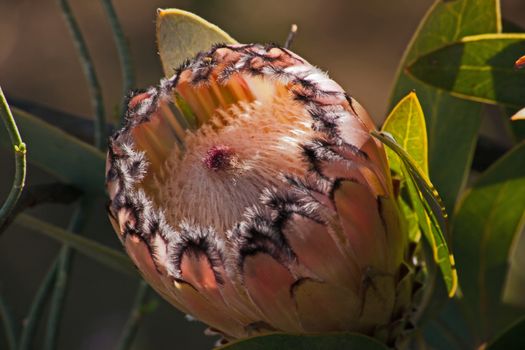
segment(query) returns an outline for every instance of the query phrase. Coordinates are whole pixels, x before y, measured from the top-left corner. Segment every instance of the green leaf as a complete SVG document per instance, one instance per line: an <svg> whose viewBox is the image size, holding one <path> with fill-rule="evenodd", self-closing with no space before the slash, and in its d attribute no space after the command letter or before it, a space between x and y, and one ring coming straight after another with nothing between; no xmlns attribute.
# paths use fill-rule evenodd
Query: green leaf
<svg viewBox="0 0 525 350"><path fill-rule="evenodd" d="M401 100L394 108L383 124L382 131L388 132L412 158L426 176L428 176L427 139L425 119L421 106L415 92L411 92ZM387 153L391 169L400 174L401 164L399 159L392 150L387 149Z"/></svg>
<svg viewBox="0 0 525 350"><path fill-rule="evenodd" d="M415 92L409 92L394 108L383 124L382 130L393 136L414 160L427 177L428 175L427 140L425 120L421 106ZM408 230L410 239L415 242L419 241L420 236L417 215L414 209L406 202L406 198L400 196L398 200L401 209L407 222ZM386 150L390 168L395 174L402 175L403 171L402 161L395 152L388 148Z"/></svg>
<svg viewBox="0 0 525 350"><path fill-rule="evenodd" d="M85 255L119 272L134 276L138 276L137 272L130 260L125 254L94 241L75 234L26 214L20 214L17 218L15 222L20 225L48 236L58 241L68 245Z"/></svg>
<svg viewBox="0 0 525 350"><path fill-rule="evenodd" d="M457 288L457 275L454 264L454 258L449 249L444 234L447 230L447 215L439 195L426 175L408 153L388 133L373 131L370 133L396 153L403 162L403 171L408 186L408 190L411 195L413 205L417 215L421 228L433 251L434 259L440 268L450 297L455 295Z"/></svg>
<svg viewBox="0 0 525 350"><path fill-rule="evenodd" d="M177 9L159 9L157 16L157 44L165 76L172 76L177 68L182 65L184 61L193 57L199 52L209 50L214 44L221 43L233 44L237 42L225 32L215 25L192 13Z"/></svg>
<svg viewBox="0 0 525 350"><path fill-rule="evenodd" d="M420 242L421 232L419 228L419 222L417 213L414 210L401 196L398 200L398 203L405 219L407 226L408 236L411 242Z"/></svg>
<svg viewBox="0 0 525 350"><path fill-rule="evenodd" d="M94 147L81 141L76 138L30 114L16 108L12 108L13 115L21 132L24 136L28 149L27 160L45 170L63 182L79 188L87 193L105 196L104 176L105 155ZM0 137L0 147L10 147L9 139L5 137Z"/></svg>
<svg viewBox="0 0 525 350"><path fill-rule="evenodd" d="M525 34L487 34L465 37L458 42L442 48L420 57L408 67L407 71L417 79L425 83L448 91L455 96L474 101L495 104L500 104L510 107L518 108L522 107L525 100L525 71L516 70L513 65L517 58L525 51Z"/></svg>
<svg viewBox="0 0 525 350"><path fill-rule="evenodd" d="M515 241L525 224L525 141L515 147L483 173L478 179L474 186L464 197L452 225L453 239L464 298L465 308L468 312L467 316L474 329L474 333L487 336L508 323L515 315L508 314L501 300L509 263L509 254Z"/></svg>
<svg viewBox="0 0 525 350"><path fill-rule="evenodd" d="M274 334L259 336L238 341L219 348L226 350L258 350L287 349L322 350L338 350L342 349L369 350L387 350L388 348L376 340L359 334L343 333L342 334L310 335Z"/></svg>
<svg viewBox="0 0 525 350"><path fill-rule="evenodd" d="M447 208L454 208L457 196L465 184L472 160L477 135L481 121L481 105L472 102L458 99L443 92L415 81L404 73L405 66L420 56L456 41L465 36L479 34L501 32L501 25L499 0L460 0L450 1L436 0L425 16L406 51L398 71L398 76L393 91L391 101L392 106L410 91L416 90L424 112L427 122L430 176L443 198Z"/></svg>
<svg viewBox="0 0 525 350"><path fill-rule="evenodd" d="M515 323L493 341L486 347L486 350L502 350L521 349L525 349L525 316Z"/></svg>

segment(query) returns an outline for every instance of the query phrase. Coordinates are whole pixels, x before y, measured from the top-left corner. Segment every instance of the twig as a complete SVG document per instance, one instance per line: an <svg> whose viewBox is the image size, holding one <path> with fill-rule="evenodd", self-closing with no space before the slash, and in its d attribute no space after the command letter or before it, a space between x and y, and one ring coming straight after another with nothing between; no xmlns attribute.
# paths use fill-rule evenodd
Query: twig
<svg viewBox="0 0 525 350"><path fill-rule="evenodd" d="M64 307L64 302L67 295L70 269L73 256L73 251L68 245L64 244L61 249L58 257L59 261L57 274L54 286L54 290L50 306L50 310L47 323L44 345L44 350L51 350L56 348ZM86 212L86 202L81 202L75 211L69 225L68 230L75 233L79 233L85 226L87 217Z"/></svg>
<svg viewBox="0 0 525 350"><path fill-rule="evenodd" d="M289 49L297 33L298 27L296 24L292 24L291 27L290 31L285 42L283 47L287 49Z"/></svg>
<svg viewBox="0 0 525 350"><path fill-rule="evenodd" d="M8 346L10 350L16 350L16 329L14 320L12 316L11 311L8 305L5 301L2 295L0 293L0 316L2 320L3 326L5 333Z"/></svg>
<svg viewBox="0 0 525 350"><path fill-rule="evenodd" d="M12 144L14 148L15 158L15 174L12 186L7 198L0 210L0 226L2 226L4 222L8 217L14 208L23 190L25 184L26 170L26 145L22 140L15 121L8 105L1 87L0 88L0 115L8 132Z"/></svg>
<svg viewBox="0 0 525 350"><path fill-rule="evenodd" d="M0 227L0 235L11 224L18 214L29 208L31 208L44 203L52 203L69 204L76 200L82 193L80 190L73 186L61 183L51 183L47 184L43 184L28 186L26 188L19 199L15 207Z"/></svg>
<svg viewBox="0 0 525 350"><path fill-rule="evenodd" d="M128 350L132 345L136 335L141 320L146 312L145 307L145 301L148 294L149 288L145 281L141 280L140 284L137 290L136 296L134 302L130 315L127 321L116 350Z"/></svg>
<svg viewBox="0 0 525 350"><path fill-rule="evenodd" d="M121 67L123 81L122 104L121 102L120 115L121 121L123 121L125 109L127 108L126 104L126 97L130 89L134 88L135 82L135 78L132 59L128 42L126 38L111 0L101 0L110 24L116 45Z"/></svg>
<svg viewBox="0 0 525 350"><path fill-rule="evenodd" d="M105 148L107 136L105 112L101 87L98 81L93 63L77 22L69 5L67 0L57 0L74 41L82 66L90 90L92 106L95 114L95 130L94 134L95 146L101 149Z"/></svg>
<svg viewBox="0 0 525 350"><path fill-rule="evenodd" d="M56 273L58 269L59 262L59 258L57 257L49 269L34 298L29 310L28 315L24 321L21 337L20 338L18 350L30 350L36 329L36 325L42 314L46 301L49 296L56 277Z"/></svg>

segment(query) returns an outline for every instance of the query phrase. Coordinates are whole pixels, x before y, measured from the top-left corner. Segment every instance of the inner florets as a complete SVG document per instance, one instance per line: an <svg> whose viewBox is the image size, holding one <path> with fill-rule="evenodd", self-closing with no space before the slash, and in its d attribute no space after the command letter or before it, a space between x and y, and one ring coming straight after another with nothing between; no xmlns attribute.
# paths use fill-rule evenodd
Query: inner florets
<svg viewBox="0 0 525 350"><path fill-rule="evenodd" d="M207 124L201 126L197 131L188 133L185 139L185 150L183 154L176 152L168 156L157 182L159 204L164 208L168 221L175 226L184 220L197 224L202 227L213 227L220 233L226 234L234 225L242 219L246 209L260 202L261 193L267 188L279 188L283 186L282 174L290 174L303 177L308 169L302 157L301 146L312 137L311 119L304 107L290 96L277 96L263 103L259 101L248 103L242 101L225 110L218 109Z"/></svg>
<svg viewBox="0 0 525 350"><path fill-rule="evenodd" d="M202 160L204 166L208 169L214 171L224 170L230 168L235 162L235 154L234 150L230 147L225 145L217 145L211 147L206 153Z"/></svg>

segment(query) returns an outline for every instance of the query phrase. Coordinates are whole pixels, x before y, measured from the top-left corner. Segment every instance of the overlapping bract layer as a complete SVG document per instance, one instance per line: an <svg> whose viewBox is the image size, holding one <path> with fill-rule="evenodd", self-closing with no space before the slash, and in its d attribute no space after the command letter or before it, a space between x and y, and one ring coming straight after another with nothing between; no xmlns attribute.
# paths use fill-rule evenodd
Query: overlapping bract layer
<svg viewBox="0 0 525 350"><path fill-rule="evenodd" d="M201 320L229 339L273 331L305 333L352 330L372 334L387 329L396 320L404 320L411 301L412 285L407 258L407 239L394 197L386 156L381 144L368 134L375 127L364 109L323 73L289 50L271 45L218 45L179 68L173 77L162 81L158 87L135 93L130 99L126 126L112 137L108 154L107 186L111 201L109 206L110 218L126 250L145 278L161 295L181 310Z"/></svg>

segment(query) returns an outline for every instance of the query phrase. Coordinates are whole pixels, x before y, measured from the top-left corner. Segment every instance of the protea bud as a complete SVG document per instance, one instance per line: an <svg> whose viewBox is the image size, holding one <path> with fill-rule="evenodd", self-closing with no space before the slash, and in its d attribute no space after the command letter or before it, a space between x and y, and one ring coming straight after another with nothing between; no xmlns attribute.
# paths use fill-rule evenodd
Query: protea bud
<svg viewBox="0 0 525 350"><path fill-rule="evenodd" d="M144 277L162 296L179 309L208 324L228 340L274 331L303 333L351 330L371 334L390 333L395 320L403 320L410 305L412 286L407 277L408 242L396 202L384 148L369 133L375 127L366 111L325 74L289 50L272 45L219 45L198 55L178 69L173 77L161 81L160 85L131 95L126 124L110 141L107 170L110 218L126 250Z"/></svg>

